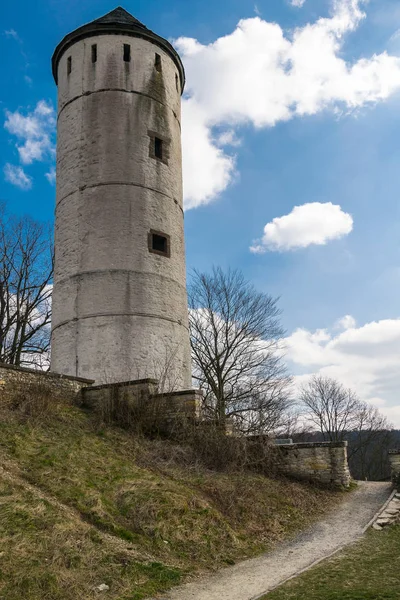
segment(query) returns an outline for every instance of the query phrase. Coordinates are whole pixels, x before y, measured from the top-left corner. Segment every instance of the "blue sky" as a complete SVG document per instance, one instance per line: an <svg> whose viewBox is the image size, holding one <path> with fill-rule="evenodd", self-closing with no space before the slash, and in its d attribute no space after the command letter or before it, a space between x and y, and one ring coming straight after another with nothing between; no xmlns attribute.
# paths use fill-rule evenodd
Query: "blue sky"
<svg viewBox="0 0 400 600"><path fill-rule="evenodd" d="M174 41L183 58L187 73L187 87L183 102L184 173L187 209L185 219L188 269L208 270L212 264L241 268L256 287L281 298L282 320L288 332L288 361L299 382L313 371L335 376L383 411L396 425L400 426L400 368L400 167L400 3L393 0L272 0L216 2L205 0L172 0L168 2L128 0L122 6L157 33ZM1 199L7 201L11 213L26 213L45 221L53 218L55 189L51 174L54 161L54 113L57 92L49 64L54 47L67 32L115 8L116 4L108 1L42 0L34 3L23 0L18 3L3 2L0 8L0 56L4 84L0 87ZM41 130L27 138L26 127L33 123Z"/></svg>

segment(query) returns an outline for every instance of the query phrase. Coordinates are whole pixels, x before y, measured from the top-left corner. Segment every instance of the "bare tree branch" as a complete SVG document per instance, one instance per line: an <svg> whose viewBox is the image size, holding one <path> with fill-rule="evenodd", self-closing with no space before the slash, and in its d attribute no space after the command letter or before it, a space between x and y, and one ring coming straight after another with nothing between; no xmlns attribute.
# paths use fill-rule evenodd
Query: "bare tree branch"
<svg viewBox="0 0 400 600"><path fill-rule="evenodd" d="M189 317L195 378L204 393L204 410L223 426L227 417L233 417L237 426L244 432L266 433L277 426L282 414L290 403L289 395L290 381L282 360L282 339L284 332L280 325L277 300L266 294L258 292L246 281L241 273L236 270L225 273L219 268L214 268L210 275L194 272L189 288Z"/></svg>
<svg viewBox="0 0 400 600"><path fill-rule="evenodd" d="M23 365L43 367L47 366L50 343L51 301L53 268L53 251L50 230L44 225L35 221L29 217L8 217L4 203L0 207L0 361L19 366Z"/></svg>

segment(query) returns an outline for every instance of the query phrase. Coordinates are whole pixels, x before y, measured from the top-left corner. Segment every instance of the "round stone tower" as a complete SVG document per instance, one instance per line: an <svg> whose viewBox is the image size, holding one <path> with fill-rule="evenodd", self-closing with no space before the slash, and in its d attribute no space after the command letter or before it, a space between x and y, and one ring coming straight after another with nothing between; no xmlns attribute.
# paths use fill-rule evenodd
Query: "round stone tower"
<svg viewBox="0 0 400 600"><path fill-rule="evenodd" d="M152 32L122 8L116 10L68 34L56 48L52 60L53 74L58 87L57 187L51 369L59 373L95 379L96 383L118 382L146 378L166 378L169 386L177 390L191 388L191 368L186 285L183 217L180 100L184 85L184 71L180 58L169 42Z"/></svg>

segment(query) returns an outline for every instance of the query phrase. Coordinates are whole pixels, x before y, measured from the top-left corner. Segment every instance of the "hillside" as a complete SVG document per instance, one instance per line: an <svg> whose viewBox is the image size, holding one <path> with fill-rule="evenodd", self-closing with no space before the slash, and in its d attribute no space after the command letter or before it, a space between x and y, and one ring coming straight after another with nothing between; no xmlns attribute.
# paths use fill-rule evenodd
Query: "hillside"
<svg viewBox="0 0 400 600"><path fill-rule="evenodd" d="M0 597L4 600L64 600L98 598L99 594L115 600L138 600L151 596L176 584L191 573L218 568L261 552L286 537L305 527L341 499L342 493L318 489L307 485L250 473L219 472L208 469L197 460L189 449L167 441L145 439L116 428L100 426L91 414L67 403L54 402L37 410L26 410L26 406L2 407L0 417L0 570ZM96 589L103 584L110 588L105 592Z"/></svg>

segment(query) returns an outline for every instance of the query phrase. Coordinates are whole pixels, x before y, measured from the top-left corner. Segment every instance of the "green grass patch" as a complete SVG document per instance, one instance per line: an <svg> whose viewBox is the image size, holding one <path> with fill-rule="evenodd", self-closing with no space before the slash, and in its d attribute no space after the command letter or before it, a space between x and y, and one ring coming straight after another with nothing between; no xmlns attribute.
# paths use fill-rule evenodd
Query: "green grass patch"
<svg viewBox="0 0 400 600"><path fill-rule="evenodd" d="M369 530L366 536L359 542L289 582L265 596L265 600L399 600L400 596L400 523L380 531Z"/></svg>
<svg viewBox="0 0 400 600"><path fill-rule="evenodd" d="M342 498L342 494L283 479L270 478L248 472L230 473L212 471L187 461L184 448L168 441L142 439L118 428L98 426L91 415L75 407L56 403L46 418L28 419L12 412L0 414L0 460L8 470L76 512L76 519L65 517L55 503L40 500L29 492L6 481L0 487L0 554L0 598L6 600L73 599L98 597L95 587L103 583L111 586L106 596L111 600L139 600L159 593L178 583L182 575L222 567L266 550L308 526ZM103 532L112 534L120 546L120 551L104 537Z"/></svg>

